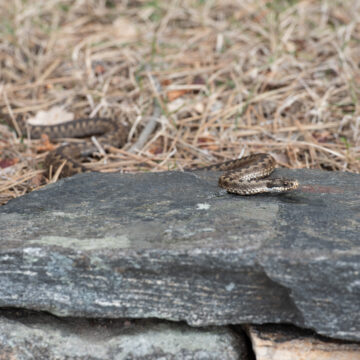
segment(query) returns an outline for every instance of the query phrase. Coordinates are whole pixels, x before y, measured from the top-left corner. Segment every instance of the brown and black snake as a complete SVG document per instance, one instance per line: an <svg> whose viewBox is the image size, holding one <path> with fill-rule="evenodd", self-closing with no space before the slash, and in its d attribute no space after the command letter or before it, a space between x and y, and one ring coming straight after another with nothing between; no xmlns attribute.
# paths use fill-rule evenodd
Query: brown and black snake
<svg viewBox="0 0 360 360"><path fill-rule="evenodd" d="M128 128L115 119L102 117L86 118L79 118L75 120L53 125L30 125L19 115L16 120L23 136L28 136L33 139L38 139L44 134L48 136L50 140L56 140L64 138L84 138L95 135L98 142L101 146L109 145L120 148L126 143L128 135ZM84 139L83 141L72 143L68 143L61 145L54 150L49 152L45 159L45 165L47 169L51 168L53 173L57 170L59 166L63 166L61 173L61 177L67 177L81 172L90 171L80 163L83 158L90 155L98 150L96 146L90 141ZM7 115L1 114L9 124L11 121Z"/></svg>

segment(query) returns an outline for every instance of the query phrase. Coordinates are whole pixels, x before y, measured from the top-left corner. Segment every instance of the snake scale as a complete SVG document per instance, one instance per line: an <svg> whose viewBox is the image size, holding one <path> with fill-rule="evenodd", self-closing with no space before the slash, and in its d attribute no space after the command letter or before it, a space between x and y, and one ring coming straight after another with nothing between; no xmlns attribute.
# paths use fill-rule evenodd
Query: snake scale
<svg viewBox="0 0 360 360"><path fill-rule="evenodd" d="M259 193L281 193L296 189L298 186L298 181L293 179L279 178L266 178L274 171L276 164L276 160L269 154L257 153L245 157L204 167L185 169L185 171L203 170L226 171L220 177L218 182L219 186L225 189L230 193L242 195L251 195ZM68 137L87 137L96 134L98 142L102 145L111 145L117 147L121 147L126 143L128 134L127 128L118 121L110 118L82 118L59 124L53 125L27 125L27 132L25 123L21 118L16 120L24 134L28 133L33 138L40 138L42 134L48 135L51 140ZM74 143L62 145L48 154L45 160L45 164L49 169L51 166L54 172L60 165L64 165L60 176L64 177L73 175L80 172L89 171L81 163L81 158L89 155L98 149L88 141L84 141L79 143Z"/></svg>

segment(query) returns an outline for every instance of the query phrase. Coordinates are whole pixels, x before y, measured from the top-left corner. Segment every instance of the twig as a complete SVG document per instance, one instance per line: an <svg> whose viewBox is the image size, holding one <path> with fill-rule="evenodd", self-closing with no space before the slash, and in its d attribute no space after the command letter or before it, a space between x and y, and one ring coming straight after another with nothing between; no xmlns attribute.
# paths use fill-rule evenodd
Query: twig
<svg viewBox="0 0 360 360"><path fill-rule="evenodd" d="M131 147L127 152L134 153L140 151L144 146L148 139L155 129L161 114L161 109L158 101L154 98L154 108L152 116L149 119L138 139ZM149 80L152 85L153 89L157 96L157 98L159 97L160 85L149 72L148 74Z"/></svg>

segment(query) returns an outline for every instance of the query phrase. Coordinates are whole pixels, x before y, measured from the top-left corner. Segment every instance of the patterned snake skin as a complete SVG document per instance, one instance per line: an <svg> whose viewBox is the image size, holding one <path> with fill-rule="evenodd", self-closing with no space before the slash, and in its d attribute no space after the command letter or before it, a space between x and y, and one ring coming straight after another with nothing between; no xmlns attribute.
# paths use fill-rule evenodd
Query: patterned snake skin
<svg viewBox="0 0 360 360"><path fill-rule="evenodd" d="M118 121L110 118L99 118L82 118L54 125L28 125L22 118L18 118L17 122L23 134L29 134L31 138L36 139L40 138L42 134L48 135L51 140L69 137L74 138L81 137L88 137L93 135L97 135L97 140L102 146L109 145L120 148L126 143L128 135L128 129ZM61 177L65 177L89 170L81 164L81 158L88 156L98 149L89 141L85 141L62 145L53 151L49 152L45 160L45 166L49 169L51 168L53 174L57 168L65 163L61 171Z"/></svg>
<svg viewBox="0 0 360 360"><path fill-rule="evenodd" d="M206 170L227 171L219 179L218 183L220 187L224 188L230 193L241 195L252 195L260 193L281 193L293 190L299 187L298 181L293 179L279 178L271 178L266 179L274 170L276 165L276 161L270 154L260 153L256 153L242 158L195 169L196 170Z"/></svg>

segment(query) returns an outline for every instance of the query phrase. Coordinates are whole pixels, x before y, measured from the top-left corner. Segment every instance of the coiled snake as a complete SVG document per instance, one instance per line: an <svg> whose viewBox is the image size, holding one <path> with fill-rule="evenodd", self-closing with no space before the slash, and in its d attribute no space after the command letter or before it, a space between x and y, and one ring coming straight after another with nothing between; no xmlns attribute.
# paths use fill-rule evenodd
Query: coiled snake
<svg viewBox="0 0 360 360"><path fill-rule="evenodd" d="M271 178L265 179L275 170L276 161L270 154L258 153L242 158L208 166L189 169L184 171L203 170L227 171L219 178L218 185L229 192L241 195L251 195L259 193L280 193L296 189L299 186L297 180L281 178ZM83 118L56 125L32 125L28 126L28 132L32 138L38 138L43 134L48 135L50 139L56 139L68 137L84 137L92 135L100 135L96 138L101 145L111 145L117 147L121 147L127 142L128 131L126 127L116 120L108 118ZM89 171L80 162L81 158L90 154L96 151L96 147L88 141L84 141L79 143L74 143L62 145L55 150L50 152L45 159L45 164L48 168L52 167L55 171L60 165L64 165L61 174L63 177L70 176L83 171ZM26 134L26 126L24 121L19 117L17 121L23 133Z"/></svg>
<svg viewBox="0 0 360 360"><path fill-rule="evenodd" d="M231 193L242 195L252 195L260 193L281 193L297 189L299 184L297 180L293 179L279 178L267 178L274 170L276 165L276 161L270 154L262 153L256 153L242 158L220 163L197 169L198 170L206 170L227 171L219 178L218 185Z"/></svg>

